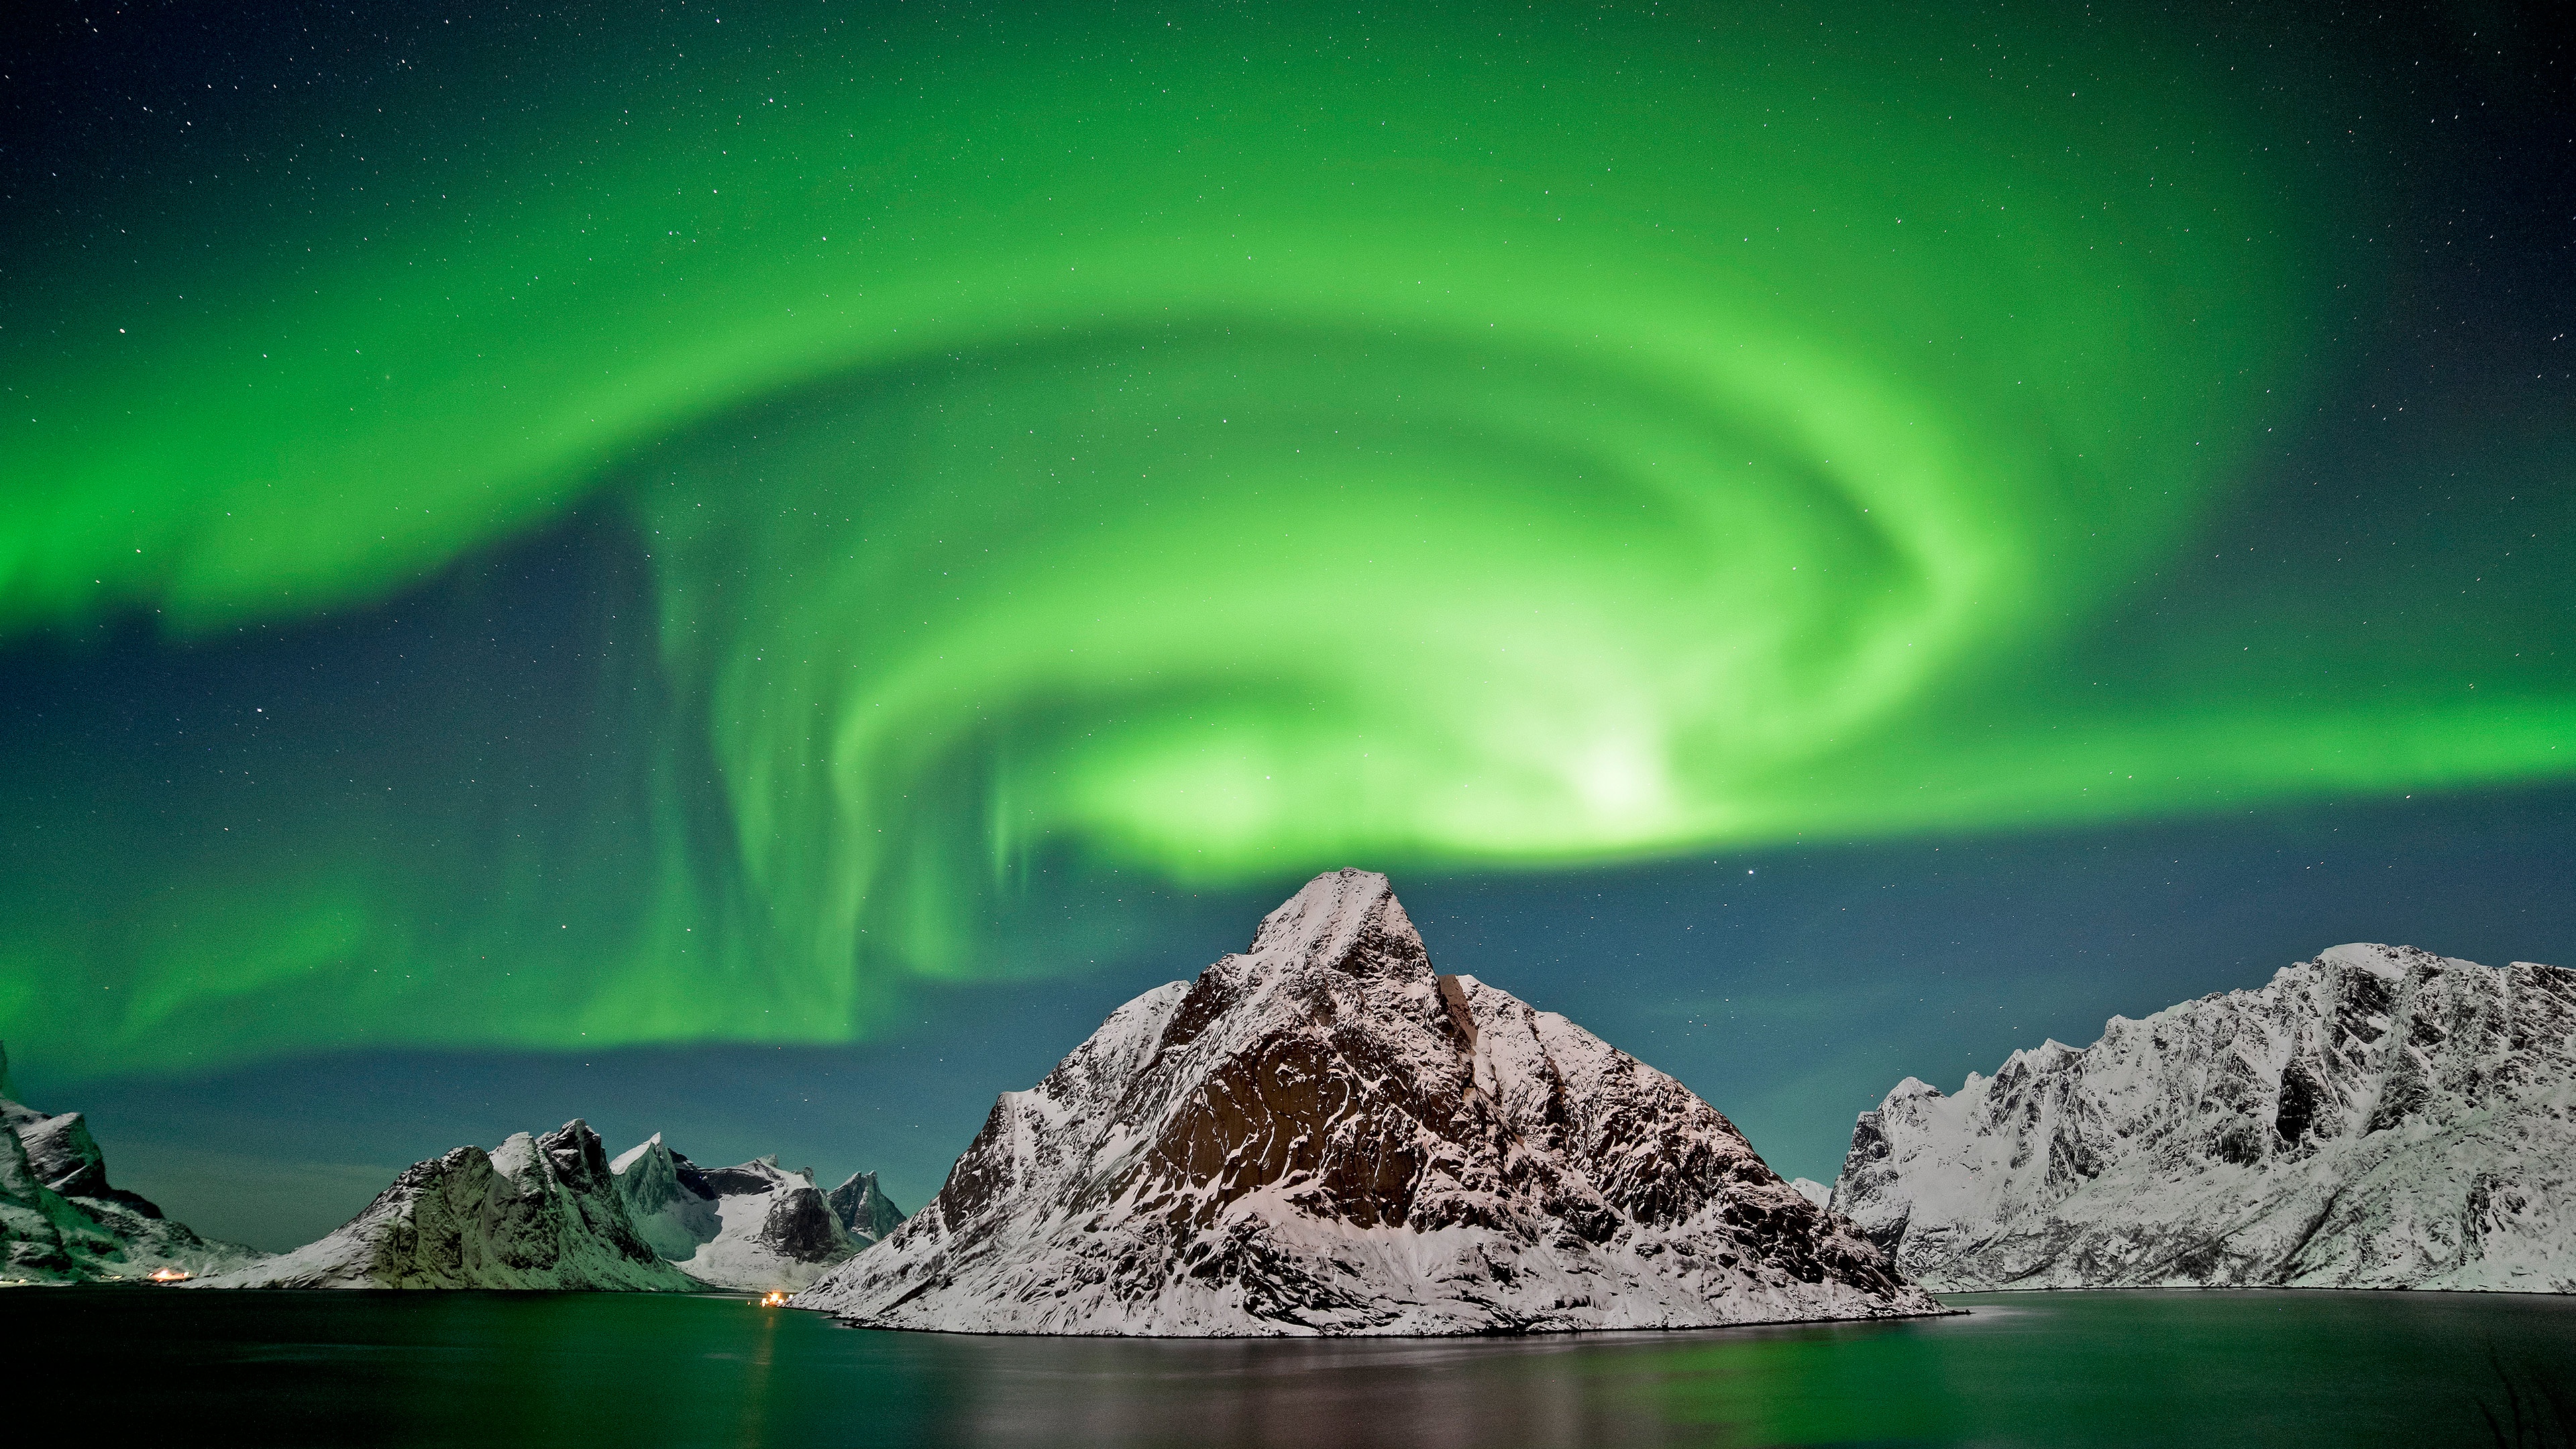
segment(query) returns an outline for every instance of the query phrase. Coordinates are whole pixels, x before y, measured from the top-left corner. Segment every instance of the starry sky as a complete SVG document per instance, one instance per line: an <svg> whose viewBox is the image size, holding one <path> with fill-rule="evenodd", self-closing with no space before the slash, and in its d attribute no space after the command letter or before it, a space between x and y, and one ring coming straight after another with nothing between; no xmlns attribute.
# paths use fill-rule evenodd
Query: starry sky
<svg viewBox="0 0 2576 1449"><path fill-rule="evenodd" d="M2576 960L2576 543L2576 140L2565 23L2544 7L1995 9L1799 5L998 7L820 3L759 7L35 6L0 26L0 1031L23 1095L88 1111L120 1177L205 1230L281 1247L333 1226L406 1160L581 1114L620 1145L658 1129L702 1162L767 1152L925 1197L999 1090L1027 1085L1128 994L1205 966L1308 875L1350 863L1391 872L1438 961L1570 1015L1708 1095L1782 1171L1830 1177L1855 1114L1909 1072L1946 1086L2019 1047L2234 986L2342 940L2400 940L2479 960Z"/></svg>

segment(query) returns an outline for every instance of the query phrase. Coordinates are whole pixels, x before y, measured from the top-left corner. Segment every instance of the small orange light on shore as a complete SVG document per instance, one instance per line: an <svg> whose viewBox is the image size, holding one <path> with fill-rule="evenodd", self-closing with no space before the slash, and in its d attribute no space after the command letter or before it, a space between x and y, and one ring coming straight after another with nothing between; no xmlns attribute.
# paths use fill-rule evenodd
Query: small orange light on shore
<svg viewBox="0 0 2576 1449"><path fill-rule="evenodd" d="M787 1305L787 1295L778 1291L767 1292L759 1301L761 1307L781 1307Z"/></svg>
<svg viewBox="0 0 2576 1449"><path fill-rule="evenodd" d="M185 1281L193 1277L190 1273L172 1268L165 1267L150 1274L150 1280L157 1283L171 1283Z"/></svg>

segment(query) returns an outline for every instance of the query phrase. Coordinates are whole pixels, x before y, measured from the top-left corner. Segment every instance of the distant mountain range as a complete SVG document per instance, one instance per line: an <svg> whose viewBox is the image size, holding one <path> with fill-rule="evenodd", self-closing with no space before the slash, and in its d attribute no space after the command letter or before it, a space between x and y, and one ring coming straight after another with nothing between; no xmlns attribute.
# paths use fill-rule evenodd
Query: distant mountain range
<svg viewBox="0 0 2576 1449"><path fill-rule="evenodd" d="M199 1282L206 1287L479 1288L680 1291L716 1287L759 1291L795 1289L875 1241L898 1214L876 1189L873 1174L854 1177L828 1196L813 1184L811 1171L787 1172L770 1156L729 1168L701 1169L654 1137L610 1162L596 1133L577 1119L544 1136L516 1135L491 1152L465 1146L407 1169L352 1221L313 1244Z"/></svg>
<svg viewBox="0 0 2576 1449"><path fill-rule="evenodd" d="M323 1288L683 1290L701 1285L658 1255L639 1233L617 1188L599 1137L577 1119L541 1137L520 1132L489 1152L468 1145L406 1168L358 1217L318 1241L239 1270L200 1281L200 1287Z"/></svg>
<svg viewBox="0 0 2576 1449"><path fill-rule="evenodd" d="M903 1218L877 1187L875 1173L855 1175L827 1195L816 1187L810 1167L793 1173L780 1168L772 1155L729 1168L703 1169L667 1147L658 1133L613 1161L617 1187L640 1233L656 1253L696 1279L717 1286L766 1290L802 1288L827 1268L872 1245Z"/></svg>
<svg viewBox="0 0 2576 1449"><path fill-rule="evenodd" d="M2207 996L2134 1021L2115 1017L2094 1045L2017 1051L1991 1078L1972 1075L1954 1097L1909 1077L1859 1121L1831 1201L1917 1281L1936 1289L2253 1285L2576 1292L2576 972L2520 961L2500 970L2407 947L2355 944L2284 969L2265 988Z"/></svg>
<svg viewBox="0 0 2576 1449"><path fill-rule="evenodd" d="M138 1194L114 1187L81 1113L41 1113L10 1098L5 1050L0 1050L0 1285L185 1278L198 1287L348 1287L624 1290L793 1290L885 1236L904 1219L871 1173L856 1174L826 1194L807 1171L789 1172L769 1156L731 1167L702 1170L654 1136L610 1163L595 1132L579 1119L545 1135L517 1134L490 1151L467 1145L408 1167L351 1221L311 1244L277 1255L196 1234Z"/></svg>
<svg viewBox="0 0 2576 1449"><path fill-rule="evenodd" d="M2270 984L2112 1022L2089 1048L2046 1042L1948 1096L1910 1077L1861 1118L1836 1183L1782 1182L1722 1115L1663 1073L1473 977L1438 974L1384 876L1350 869L1318 877L1263 921L1248 950L1128 1002L1030 1091L1005 1093L932 1202L908 1221L867 1173L829 1189L772 1157L703 1169L655 1136L613 1159L584 1122L414 1163L343 1228L283 1255L201 1237L111 1182L81 1114L45 1114L14 1101L0 1052L0 1284L192 1278L197 1286L799 1291L794 1302L862 1324L982 1332L1183 1335L1391 1335L1678 1327L1941 1312L1924 1290L2260 1285L2576 1292L2576 972L2524 962L2499 970L2406 947L2343 945L2281 971Z"/></svg>
<svg viewBox="0 0 2576 1449"><path fill-rule="evenodd" d="M1929 1314L1941 1306L1896 1276L1881 1250L1778 1178L1723 1116L1663 1073L1473 977L1438 975L1384 876L1347 869L1318 877L1265 919L1248 950L1128 1002L1032 1090L1004 1094L935 1199L881 1244L834 1269L792 1301L869 1325L989 1332L1185 1335L1402 1335L1645 1328Z"/></svg>

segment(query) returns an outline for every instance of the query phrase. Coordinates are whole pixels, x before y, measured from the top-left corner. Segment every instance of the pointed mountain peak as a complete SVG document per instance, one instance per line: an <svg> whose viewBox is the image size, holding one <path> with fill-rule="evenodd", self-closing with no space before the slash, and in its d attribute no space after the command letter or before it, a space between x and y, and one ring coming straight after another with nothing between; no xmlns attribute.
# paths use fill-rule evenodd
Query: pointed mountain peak
<svg viewBox="0 0 2576 1449"><path fill-rule="evenodd" d="M1336 967L1353 971L1382 971L1390 964L1428 973L1428 958L1423 942L1383 874L1352 868L1321 874L1263 919L1245 956L1266 963Z"/></svg>
<svg viewBox="0 0 2576 1449"><path fill-rule="evenodd" d="M845 1228L855 1237L871 1242L882 1238L902 1222L905 1216L884 1194L875 1171L854 1174L828 1194L828 1201Z"/></svg>
<svg viewBox="0 0 2576 1449"><path fill-rule="evenodd" d="M1570 1023L1467 976L1436 978L1419 937L1382 875L1347 869L1316 878L1264 920L1250 949L1124 1004L1032 1090L1004 1094L934 1199L881 1242L835 1269L796 1301L867 1325L976 1332L1181 1335L1436 1334L1644 1328L1940 1312L1938 1304L1894 1278L1878 1249L1779 1181L1725 1117L1681 1085Z"/></svg>
<svg viewBox="0 0 2576 1449"><path fill-rule="evenodd" d="M609 1164L613 1174L624 1175L639 1161L653 1155L666 1160L675 1156L666 1145L662 1133L656 1132L649 1138L615 1157Z"/></svg>

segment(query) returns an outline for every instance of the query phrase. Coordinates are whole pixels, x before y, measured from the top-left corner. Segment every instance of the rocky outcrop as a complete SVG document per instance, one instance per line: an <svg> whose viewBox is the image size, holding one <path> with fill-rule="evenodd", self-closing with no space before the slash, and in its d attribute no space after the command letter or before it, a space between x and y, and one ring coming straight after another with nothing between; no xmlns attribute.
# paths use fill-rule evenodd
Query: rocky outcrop
<svg viewBox="0 0 2576 1449"><path fill-rule="evenodd" d="M814 1185L811 1169L792 1172L780 1168L772 1155L729 1168L701 1169L666 1146L658 1133L612 1163L618 1189L644 1238L659 1254L695 1278L716 1286L756 1290L793 1290L810 1284L825 1270L875 1241L854 1236L832 1200Z"/></svg>
<svg viewBox="0 0 2576 1449"><path fill-rule="evenodd" d="M521 1132L490 1152L465 1146L407 1168L358 1216L323 1239L241 1271L199 1280L201 1287L680 1290L701 1286L658 1256L636 1230L596 1133L578 1119L539 1137Z"/></svg>
<svg viewBox="0 0 2576 1449"><path fill-rule="evenodd" d="M2112 1019L2100 1041L2082 1050L2051 1041L1947 1096L1910 1077L1860 1120L1831 1201L1927 1286L1940 1289L2216 1285L2576 1291L2576 972L2524 962L2500 970L2412 948L2347 944L2281 971L2268 986L2185 1002L2142 1020Z"/></svg>
<svg viewBox="0 0 2576 1449"><path fill-rule="evenodd" d="M242 1245L202 1237L166 1216L150 1199L110 1184L103 1154L80 1113L45 1114L7 1097L6 1049L0 1049L0 1284L146 1280L157 1274L197 1275L244 1267L263 1255Z"/></svg>
<svg viewBox="0 0 2576 1449"><path fill-rule="evenodd" d="M881 1244L836 1269L794 1301L862 1324L985 1332L1192 1335L1445 1334L1671 1327L1929 1313L1939 1305L1898 1278L1876 1246L1781 1182L1723 1116L1675 1082L1571 1024L1468 976L1439 976L1383 876L1348 870L1319 877L1264 920L1249 950L1127 1003L1032 1090L1005 1094L936 1197Z"/></svg>

